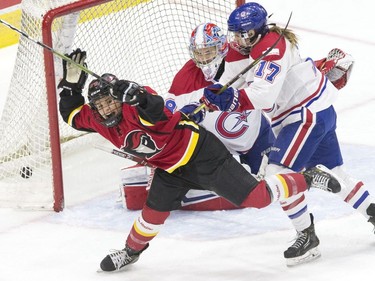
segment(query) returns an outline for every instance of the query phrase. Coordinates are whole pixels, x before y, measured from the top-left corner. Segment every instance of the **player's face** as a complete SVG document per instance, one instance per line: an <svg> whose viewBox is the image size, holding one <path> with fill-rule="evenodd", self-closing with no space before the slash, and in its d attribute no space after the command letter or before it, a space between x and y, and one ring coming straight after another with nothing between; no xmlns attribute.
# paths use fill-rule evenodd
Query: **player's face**
<svg viewBox="0 0 375 281"><path fill-rule="evenodd" d="M94 103L97 110L104 119L107 119L113 116L119 115L121 112L122 108L122 104L118 101L109 96L106 96L102 98L95 101Z"/></svg>
<svg viewBox="0 0 375 281"><path fill-rule="evenodd" d="M253 41L255 33L255 31L254 30L250 30L247 32L234 32L233 35L233 41L237 43L240 47L244 48L248 48L254 46Z"/></svg>
<svg viewBox="0 0 375 281"><path fill-rule="evenodd" d="M210 46L212 47L200 48L196 48L193 52L194 58L196 62L202 65L206 65L213 61L216 58L217 54L217 47L215 46Z"/></svg>

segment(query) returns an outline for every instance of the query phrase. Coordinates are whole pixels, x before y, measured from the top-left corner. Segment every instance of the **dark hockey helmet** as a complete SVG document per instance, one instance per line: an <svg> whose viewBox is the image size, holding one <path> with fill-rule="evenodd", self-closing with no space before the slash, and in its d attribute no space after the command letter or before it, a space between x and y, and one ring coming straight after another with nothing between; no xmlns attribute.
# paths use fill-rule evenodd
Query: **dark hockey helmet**
<svg viewBox="0 0 375 281"><path fill-rule="evenodd" d="M230 15L228 19L228 39L232 48L236 49L236 50L245 55L249 54L251 49L269 30L267 23L267 12L264 7L257 3L253 2L249 2L242 5L236 8Z"/></svg>
<svg viewBox="0 0 375 281"><path fill-rule="evenodd" d="M91 81L88 87L88 99L90 106L94 112L95 118L103 125L107 127L112 127L117 125L121 121L122 117L122 104L111 96L112 86L114 84L118 81L118 78L112 74L106 73L101 76L101 79L95 79Z"/></svg>

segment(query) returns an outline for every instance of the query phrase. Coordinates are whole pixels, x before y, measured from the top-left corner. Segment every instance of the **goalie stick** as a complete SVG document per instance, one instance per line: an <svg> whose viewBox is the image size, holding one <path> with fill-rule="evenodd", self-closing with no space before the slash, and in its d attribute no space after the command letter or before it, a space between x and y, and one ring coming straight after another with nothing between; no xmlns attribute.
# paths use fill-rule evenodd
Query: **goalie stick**
<svg viewBox="0 0 375 281"><path fill-rule="evenodd" d="M116 149L112 149L107 147L98 145L94 145L94 147L98 149L109 153L123 158L128 159L137 163L144 166L153 167L153 166L148 163L147 160L122 151Z"/></svg>
<svg viewBox="0 0 375 281"><path fill-rule="evenodd" d="M234 77L219 90L216 94L220 94L226 90L228 88L251 69L255 66L275 48L275 47L284 35L285 31L286 31L292 16L292 11L285 26L277 40L261 55L246 67L238 74ZM189 116L190 117L196 114L205 108L205 104L202 104L196 108Z"/></svg>
<svg viewBox="0 0 375 281"><path fill-rule="evenodd" d="M66 61L74 65L86 73L98 79L102 82L110 86L110 88L114 86L109 82L104 79L100 76L82 65L77 63L73 60L67 56L58 52L54 49L47 45L31 37L26 33L17 28L12 25L1 19L0 18L0 23L4 24L4 25L20 34L29 40L48 50L57 56Z"/></svg>

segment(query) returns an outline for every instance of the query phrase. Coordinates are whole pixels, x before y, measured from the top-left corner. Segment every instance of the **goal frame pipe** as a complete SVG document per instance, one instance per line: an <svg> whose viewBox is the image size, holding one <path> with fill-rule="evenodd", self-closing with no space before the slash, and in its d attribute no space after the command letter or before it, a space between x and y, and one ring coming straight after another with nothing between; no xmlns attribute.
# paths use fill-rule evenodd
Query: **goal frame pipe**
<svg viewBox="0 0 375 281"><path fill-rule="evenodd" d="M55 76L53 53L46 49L43 49L44 55L45 73L47 96L47 103L49 119L49 130L51 143L52 171L54 205L53 207L54 211L59 212L63 210L64 206L64 198L63 175L61 155L60 137L58 119L57 94ZM52 31L52 25L54 20L65 15L110 2L115 0L80 0L80 1L62 6L48 11L44 16L42 22L42 42L48 46L53 46ZM245 3L245 0L235 0L235 4L237 7Z"/></svg>
<svg viewBox="0 0 375 281"><path fill-rule="evenodd" d="M52 171L53 191L54 203L53 207L54 211L59 212L63 210L64 206L64 196L63 177L59 128L58 119L57 95L54 64L53 53L48 50L44 49L44 55L45 73L47 96L47 103L49 119L49 130L51 143ZM54 20L65 15L109 2L114 0L82 0L74 3L65 5L49 11L44 15L42 23L42 42L48 46L53 46L52 31L52 25Z"/></svg>

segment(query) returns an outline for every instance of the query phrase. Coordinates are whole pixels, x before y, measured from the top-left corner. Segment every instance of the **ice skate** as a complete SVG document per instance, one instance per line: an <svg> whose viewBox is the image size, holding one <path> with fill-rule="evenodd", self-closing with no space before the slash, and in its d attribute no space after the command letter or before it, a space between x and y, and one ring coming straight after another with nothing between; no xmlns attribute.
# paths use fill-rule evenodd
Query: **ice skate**
<svg viewBox="0 0 375 281"><path fill-rule="evenodd" d="M337 193L341 191L341 186L338 180L335 176L329 169L322 165L318 165L315 167L310 168L303 172L302 173L305 177L306 181L310 188L316 188L321 189L328 192Z"/></svg>
<svg viewBox="0 0 375 281"><path fill-rule="evenodd" d="M293 266L304 263L309 262L318 258L321 256L320 252L318 248L319 240L315 233L314 225L313 221L314 219L312 214L310 214L311 220L311 225L303 231L298 231L296 239L293 245L288 248L284 253L284 258L285 256L287 266Z"/></svg>
<svg viewBox="0 0 375 281"><path fill-rule="evenodd" d="M102 261L100 265L100 270L98 271L110 272L115 271L119 271L124 269L129 265L134 263L138 261L139 258L141 253L149 246L147 245L143 250L139 251L135 251L131 249L127 246L122 250L116 250L112 253L106 256Z"/></svg>

